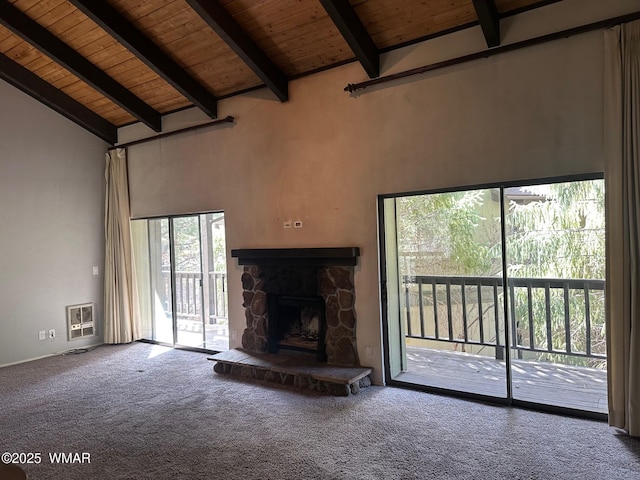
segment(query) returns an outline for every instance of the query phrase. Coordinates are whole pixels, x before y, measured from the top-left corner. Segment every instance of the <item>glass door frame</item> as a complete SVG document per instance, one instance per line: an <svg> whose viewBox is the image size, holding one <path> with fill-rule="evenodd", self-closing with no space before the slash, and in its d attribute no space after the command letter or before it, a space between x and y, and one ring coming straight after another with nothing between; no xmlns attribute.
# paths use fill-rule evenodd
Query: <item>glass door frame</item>
<svg viewBox="0 0 640 480"><path fill-rule="evenodd" d="M151 220L167 220L170 266L171 304L171 317L173 341L169 342L155 339L156 325L152 318L151 322L152 336L155 338L143 338L138 341L184 350L194 351L204 353L215 353L218 351L206 347L206 321L205 314L206 310L204 304L205 300L203 279L205 274L205 267L208 275L208 266L205 266L205 256L204 247L210 247L210 245L203 245L203 235L201 218L203 215L218 214L224 215L224 211L210 211L206 212L182 214L162 215L150 217L132 218L131 221L143 221L147 222L147 239L149 252L152 250L151 239L148 226ZM202 340L205 347L196 347L183 344L178 342L177 301L176 283L175 248L175 234L174 223L175 219L183 218L194 217L198 219L198 233L200 256L200 280L199 285L200 293L201 313L203 325L202 334ZM152 272L154 266L149 262L150 277L153 277Z"/></svg>
<svg viewBox="0 0 640 480"><path fill-rule="evenodd" d="M178 219L194 218L197 220L198 234L199 263L200 267L199 273L200 279L197 286L200 292L200 306L202 329L201 345L206 345L206 337L204 311L204 290L203 286L204 268L203 247L200 214L187 214L183 215L173 215L168 217L169 223L169 244L171 260L171 271L170 271L172 290L171 294L172 300L173 347L183 349L192 349L207 350L204 346L197 347L179 342L178 316L177 305L177 293L176 282L177 278L176 249L175 222Z"/></svg>
<svg viewBox="0 0 640 480"><path fill-rule="evenodd" d="M399 342L401 346L405 342L401 335L402 327L397 327L400 334L391 335L393 331L391 324L401 320L401 314L399 310L390 319L390 308L397 308L400 303L392 298L389 288L397 288L399 278L387 278L389 252L387 246L387 235L390 220L386 215L385 200L414 195L446 193L484 189L500 189L500 214L502 226L506 225L505 220L504 189L511 187L603 179L603 172L597 173L550 177L503 182L434 189L429 190L378 195L379 272L380 286L384 373L386 385L394 386L496 404L526 408L558 414L604 421L608 420L608 415L600 413L532 402L513 398L511 371L511 354L512 356L509 308L510 300L505 288L503 299L506 344L505 351L507 394L505 398L472 393L420 384L416 384L394 379L393 371L394 367L391 355L403 350L397 344L394 348L390 342ZM502 255L502 285L507 286L507 266L506 229L501 227ZM390 271L397 273L397 266ZM391 233L395 235L395 224ZM394 243L397 248L397 239L393 239ZM396 292L399 298L401 292Z"/></svg>

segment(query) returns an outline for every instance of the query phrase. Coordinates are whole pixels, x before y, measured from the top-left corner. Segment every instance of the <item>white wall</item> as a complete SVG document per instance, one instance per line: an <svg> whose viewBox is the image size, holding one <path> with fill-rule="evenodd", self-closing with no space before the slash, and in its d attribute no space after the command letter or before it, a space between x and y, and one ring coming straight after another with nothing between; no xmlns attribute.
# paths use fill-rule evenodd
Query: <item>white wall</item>
<svg viewBox="0 0 640 480"><path fill-rule="evenodd" d="M0 203L0 348L0 366L101 342L101 334L88 340L67 341L66 322L66 305L95 302L97 319L102 320L102 275L92 276L92 266L99 266L101 274L104 256L103 223L103 176L105 143L70 121L4 82L0 81ZM38 340L38 330L56 329L57 337L53 340Z"/></svg>
<svg viewBox="0 0 640 480"><path fill-rule="evenodd" d="M355 274L358 347L362 362L375 368L374 381L382 382L382 363L376 198L379 194L597 172L603 171L602 121L603 33L593 32L364 90L353 97L343 91L345 85L366 79L362 69L355 63L290 82L290 101L282 104L266 90L220 102L220 116L233 115L238 119L235 126L204 129L129 148L132 213L136 217L215 210L226 211L227 248L359 246L362 256ZM550 24L561 29L635 10L635 3L623 0L608 2L567 0L503 22L504 37L516 40L545 33ZM394 52L383 57L384 74L479 50L483 41L478 27ZM240 336L244 327L240 280L241 268L229 257L230 328ZM196 111L187 111L165 119L165 130L207 120ZM119 130L121 143L145 135L146 127L133 126ZM282 224L285 220L303 220L303 228L284 230ZM373 346L373 358L364 358L365 346Z"/></svg>

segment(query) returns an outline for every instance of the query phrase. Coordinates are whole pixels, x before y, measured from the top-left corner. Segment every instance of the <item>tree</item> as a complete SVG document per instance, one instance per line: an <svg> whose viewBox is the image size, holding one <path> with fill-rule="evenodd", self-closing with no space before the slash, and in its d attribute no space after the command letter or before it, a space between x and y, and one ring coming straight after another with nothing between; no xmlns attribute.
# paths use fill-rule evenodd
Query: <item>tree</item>
<svg viewBox="0 0 640 480"><path fill-rule="evenodd" d="M481 209L486 191L471 191L401 197L396 200L396 208L399 254L404 265L403 273L408 274L452 275L488 275L496 263L494 248L496 240L491 233L479 234L479 227L486 224L486 218L481 215Z"/></svg>
<svg viewBox="0 0 640 480"><path fill-rule="evenodd" d="M186 217L177 217L173 219L173 225L175 252L175 270L179 272L201 272L200 239L200 221L199 216L188 216Z"/></svg>
<svg viewBox="0 0 640 480"><path fill-rule="evenodd" d="M600 180L594 180L527 187L527 191L539 198L535 201L519 203L510 200L507 218L507 246L508 274L513 277L535 277L605 279L604 232L605 223L604 206L604 183Z"/></svg>

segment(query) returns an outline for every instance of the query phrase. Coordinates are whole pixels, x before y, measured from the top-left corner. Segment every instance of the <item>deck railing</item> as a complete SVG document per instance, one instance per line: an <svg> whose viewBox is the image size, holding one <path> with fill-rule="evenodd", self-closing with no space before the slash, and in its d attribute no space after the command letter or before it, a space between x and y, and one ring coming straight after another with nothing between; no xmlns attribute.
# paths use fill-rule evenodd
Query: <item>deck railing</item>
<svg viewBox="0 0 640 480"><path fill-rule="evenodd" d="M517 351L520 358L524 352L534 352L538 354L564 355L602 359L606 357L604 342L603 322L604 280L582 279L511 278L507 282L509 293L510 348ZM495 277L439 276L403 276L406 338L411 338L495 348L496 358L503 358L505 345L503 320L504 316L502 278ZM598 321L592 320L595 314Z"/></svg>
<svg viewBox="0 0 640 480"><path fill-rule="evenodd" d="M175 288L176 310L178 319L199 321L203 314L203 294L202 277L200 273L177 271L175 275ZM227 282L226 272L208 272L208 292L204 296L204 300L208 302L208 323L214 324L227 319L228 313L226 300ZM168 270L162 270L162 276L165 283L164 288L166 295L165 311L171 314L170 286L171 276Z"/></svg>

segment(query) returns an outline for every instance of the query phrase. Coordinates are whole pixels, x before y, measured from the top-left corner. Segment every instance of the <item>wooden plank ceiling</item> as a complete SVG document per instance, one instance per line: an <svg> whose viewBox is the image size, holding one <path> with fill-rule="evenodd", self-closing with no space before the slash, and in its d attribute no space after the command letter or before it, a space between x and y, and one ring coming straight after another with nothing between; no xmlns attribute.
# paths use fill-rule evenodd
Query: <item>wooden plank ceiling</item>
<svg viewBox="0 0 640 480"><path fill-rule="evenodd" d="M428 38L480 24L485 35L485 49L500 44L499 22L501 18L561 0L159 0L0 0L0 77L50 106L110 143L116 142L116 128L140 121L157 131L161 129L161 115L194 105L215 119L217 99L265 86L281 101L288 101L288 80L355 60L362 64L363 76L378 77L380 53Z"/></svg>

